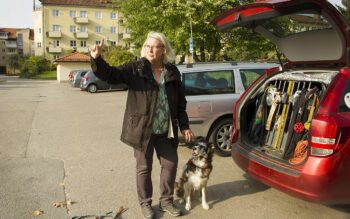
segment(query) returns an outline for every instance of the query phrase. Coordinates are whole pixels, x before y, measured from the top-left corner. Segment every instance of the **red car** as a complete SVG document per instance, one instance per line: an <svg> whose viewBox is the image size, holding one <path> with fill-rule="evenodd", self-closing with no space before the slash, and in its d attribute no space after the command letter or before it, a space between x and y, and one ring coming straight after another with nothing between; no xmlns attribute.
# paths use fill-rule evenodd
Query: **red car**
<svg viewBox="0 0 350 219"><path fill-rule="evenodd" d="M249 28L270 39L285 56L289 60L280 68L270 69L253 82L236 103L233 118L234 130L231 135L233 160L244 170L258 180L281 191L302 199L322 203L350 203L350 28L340 13L328 2L324 0L273 0L269 1L261 1L237 7L225 12L214 19L213 23L222 31L237 27Z"/></svg>

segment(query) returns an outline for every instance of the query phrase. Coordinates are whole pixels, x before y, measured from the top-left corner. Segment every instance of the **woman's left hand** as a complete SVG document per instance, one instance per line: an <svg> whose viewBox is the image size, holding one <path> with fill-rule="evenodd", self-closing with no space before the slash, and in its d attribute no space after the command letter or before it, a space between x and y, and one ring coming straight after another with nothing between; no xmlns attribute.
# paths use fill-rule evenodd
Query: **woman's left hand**
<svg viewBox="0 0 350 219"><path fill-rule="evenodd" d="M186 141L186 142L190 142L193 138L194 134L193 133L190 129L185 129L187 130L183 130L182 133L183 136Z"/></svg>

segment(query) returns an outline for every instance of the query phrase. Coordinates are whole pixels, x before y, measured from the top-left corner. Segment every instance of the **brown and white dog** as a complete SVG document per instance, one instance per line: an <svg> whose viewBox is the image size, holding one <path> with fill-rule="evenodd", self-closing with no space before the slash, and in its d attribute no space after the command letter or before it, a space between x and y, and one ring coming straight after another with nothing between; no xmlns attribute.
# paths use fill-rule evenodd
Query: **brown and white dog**
<svg viewBox="0 0 350 219"><path fill-rule="evenodd" d="M183 172L181 177L175 184L175 193L178 198L180 198L180 203L182 203L185 199L186 203L185 207L187 211L191 209L191 196L195 190L199 190L201 194L202 198L202 207L207 210L210 208L206 200L206 195L207 183L209 179L209 176L213 168L212 163L212 159L214 150L213 145L208 143L203 137L198 137L192 149L192 157L188 161L184 167Z"/></svg>

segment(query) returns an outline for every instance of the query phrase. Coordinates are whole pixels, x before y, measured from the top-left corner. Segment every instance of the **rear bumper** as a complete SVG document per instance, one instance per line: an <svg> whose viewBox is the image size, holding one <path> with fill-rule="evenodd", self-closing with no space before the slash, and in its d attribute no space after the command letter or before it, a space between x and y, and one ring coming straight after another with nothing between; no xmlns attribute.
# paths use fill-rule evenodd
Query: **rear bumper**
<svg viewBox="0 0 350 219"><path fill-rule="evenodd" d="M349 156L338 153L333 156L320 158L321 157L309 157L305 164L296 168L274 161L262 156L256 152L249 150L245 147L237 143L234 143L232 151L232 157L239 167L258 180L266 184L290 195L309 201L328 204L337 204L350 203L350 192L349 188L350 182L350 161ZM338 159L340 155L342 158Z"/></svg>
<svg viewBox="0 0 350 219"><path fill-rule="evenodd" d="M79 86L81 90L86 91L88 86L87 85L86 83L80 83L80 85Z"/></svg>

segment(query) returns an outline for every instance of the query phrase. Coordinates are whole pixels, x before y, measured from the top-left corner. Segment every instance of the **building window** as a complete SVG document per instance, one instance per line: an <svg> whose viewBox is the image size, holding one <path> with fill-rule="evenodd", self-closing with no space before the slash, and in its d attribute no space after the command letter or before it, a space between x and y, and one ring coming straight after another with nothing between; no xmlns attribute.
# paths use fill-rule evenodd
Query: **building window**
<svg viewBox="0 0 350 219"><path fill-rule="evenodd" d="M41 48L41 42L37 42L37 48Z"/></svg>
<svg viewBox="0 0 350 219"><path fill-rule="evenodd" d="M97 45L101 43L101 42L102 41L98 40L94 42L97 44Z"/></svg>
<svg viewBox="0 0 350 219"><path fill-rule="evenodd" d="M1 51L5 53L5 49L1 49L3 50Z"/></svg>
<svg viewBox="0 0 350 219"><path fill-rule="evenodd" d="M116 33L116 27L112 26L110 29L111 33Z"/></svg>
<svg viewBox="0 0 350 219"><path fill-rule="evenodd" d="M55 60L59 58L59 55L53 55L53 57Z"/></svg>
<svg viewBox="0 0 350 219"><path fill-rule="evenodd" d="M86 47L86 41L81 41L81 47Z"/></svg>
<svg viewBox="0 0 350 219"><path fill-rule="evenodd" d="M131 32L130 29L131 28L125 28L124 31L125 34L129 34Z"/></svg>
<svg viewBox="0 0 350 219"><path fill-rule="evenodd" d="M54 40L53 43L53 47L59 47L60 45L60 41L58 40Z"/></svg>
<svg viewBox="0 0 350 219"><path fill-rule="evenodd" d="M59 16L59 10L54 9L53 11L52 9L52 16L56 17Z"/></svg>
<svg viewBox="0 0 350 219"><path fill-rule="evenodd" d="M99 10L98 12L95 12L95 15L96 19L102 19L102 14Z"/></svg>
<svg viewBox="0 0 350 219"><path fill-rule="evenodd" d="M41 34L42 30L40 27L38 30L39 34Z"/></svg>
<svg viewBox="0 0 350 219"><path fill-rule="evenodd" d="M52 31L57 32L61 31L60 30L60 25L53 25L52 28L53 26Z"/></svg>
<svg viewBox="0 0 350 219"><path fill-rule="evenodd" d="M76 11L74 10L70 10L69 12L69 16L73 18L77 17L76 16Z"/></svg>
<svg viewBox="0 0 350 219"><path fill-rule="evenodd" d="M87 32L87 26L85 25L81 25L80 28L80 32Z"/></svg>
<svg viewBox="0 0 350 219"><path fill-rule="evenodd" d="M114 46L116 46L116 41L110 41L110 44Z"/></svg>
<svg viewBox="0 0 350 219"><path fill-rule="evenodd" d="M115 20L117 17L117 13L115 12L111 12L110 17L111 19Z"/></svg>
<svg viewBox="0 0 350 219"><path fill-rule="evenodd" d="M16 49L11 48L7 50L9 51L7 52L11 53L15 53L16 51Z"/></svg>
<svg viewBox="0 0 350 219"><path fill-rule="evenodd" d="M74 25L70 25L70 31L71 33L75 33L76 31L76 26Z"/></svg>
<svg viewBox="0 0 350 219"><path fill-rule="evenodd" d="M95 31L95 32L100 33L102 32L102 27L101 26L96 26Z"/></svg>
<svg viewBox="0 0 350 219"><path fill-rule="evenodd" d="M80 11L80 17L87 17L87 11Z"/></svg>
<svg viewBox="0 0 350 219"><path fill-rule="evenodd" d="M76 41L75 40L71 40L70 43L71 48L72 47L76 47Z"/></svg>
<svg viewBox="0 0 350 219"><path fill-rule="evenodd" d="M17 38L17 45L19 49L23 49L23 34L22 33L18 33Z"/></svg>

